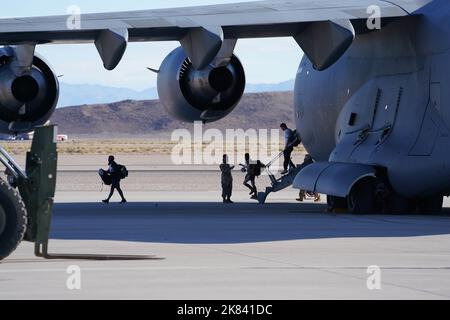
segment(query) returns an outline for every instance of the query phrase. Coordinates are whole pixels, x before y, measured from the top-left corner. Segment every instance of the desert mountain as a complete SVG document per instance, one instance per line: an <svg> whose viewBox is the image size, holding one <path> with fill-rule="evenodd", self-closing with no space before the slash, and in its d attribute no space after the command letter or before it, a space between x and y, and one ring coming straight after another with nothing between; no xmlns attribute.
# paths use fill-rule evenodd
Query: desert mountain
<svg viewBox="0 0 450 320"><path fill-rule="evenodd" d="M129 99L134 100L141 100L158 99L157 89L153 87L142 91L125 88L120 88L89 84L70 84L62 82L60 84L60 97L58 107L63 107L90 104L102 104L125 100ZM292 91L294 87L294 80L285 81L285 82L270 84L246 84L246 93L278 92L281 91Z"/></svg>
<svg viewBox="0 0 450 320"><path fill-rule="evenodd" d="M142 101L126 100L117 103L77 106L57 109L51 120L54 123L59 125L59 132L73 136L113 137L130 135L137 136L166 136L175 129L182 128L192 129L192 124L186 124L175 120L167 114L161 103L157 100L146 100ZM259 129L265 129L278 128L280 122L292 123L294 114L293 107L293 92L274 92L272 93L256 93L246 94L232 114L218 122L206 125L206 128L231 129L241 128L246 130L250 128Z"/></svg>

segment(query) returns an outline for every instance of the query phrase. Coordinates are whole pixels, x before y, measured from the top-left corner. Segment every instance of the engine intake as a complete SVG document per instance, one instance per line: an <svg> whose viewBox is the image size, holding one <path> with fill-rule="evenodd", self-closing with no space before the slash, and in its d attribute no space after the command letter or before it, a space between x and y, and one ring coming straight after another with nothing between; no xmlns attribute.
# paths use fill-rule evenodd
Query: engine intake
<svg viewBox="0 0 450 320"><path fill-rule="evenodd" d="M35 127L45 124L50 118L56 107L59 95L59 86L57 78L49 66L43 59L38 56L34 57L33 64L30 70L21 75L17 75L14 71L12 64L14 57L14 53L11 48L1 48L0 53L0 132L7 134L14 134L33 131Z"/></svg>
<svg viewBox="0 0 450 320"><path fill-rule="evenodd" d="M39 93L39 85L35 78L29 75L18 77L12 83L11 91L14 97L19 101L24 103L28 103L32 101L36 98Z"/></svg>
<svg viewBox="0 0 450 320"><path fill-rule="evenodd" d="M246 83L244 70L239 60L236 56L232 56L228 65L217 67L210 65L201 70L196 70L182 48L180 47L171 52L163 62L158 75L158 91L160 99L169 114L182 121L189 122L199 121L208 122L213 122L221 119L225 117L234 110L242 97L244 92Z"/></svg>

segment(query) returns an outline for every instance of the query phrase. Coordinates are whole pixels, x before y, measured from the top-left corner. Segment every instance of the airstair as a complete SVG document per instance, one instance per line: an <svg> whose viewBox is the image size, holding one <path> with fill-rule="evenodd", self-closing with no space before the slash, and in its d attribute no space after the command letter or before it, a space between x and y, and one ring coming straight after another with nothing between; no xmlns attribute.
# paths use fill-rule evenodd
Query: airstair
<svg viewBox="0 0 450 320"><path fill-rule="evenodd" d="M266 171L271 181L271 186L266 188L265 192L258 192L258 200L260 204L265 204L268 196L272 193L278 192L283 190L293 185L295 179L298 174L304 167L304 165L295 165L291 159L289 171L287 174L283 175L279 178L276 178L272 171L270 169L271 167L277 160L283 156L284 152L282 152L274 158L270 163L266 165Z"/></svg>

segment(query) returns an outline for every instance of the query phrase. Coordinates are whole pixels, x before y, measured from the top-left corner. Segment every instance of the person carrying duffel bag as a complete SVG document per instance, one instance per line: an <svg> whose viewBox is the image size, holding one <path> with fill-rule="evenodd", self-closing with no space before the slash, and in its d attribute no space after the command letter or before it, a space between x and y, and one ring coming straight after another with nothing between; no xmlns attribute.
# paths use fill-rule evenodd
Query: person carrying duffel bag
<svg viewBox="0 0 450 320"><path fill-rule="evenodd" d="M128 171L125 166L117 164L114 156L109 156L108 161L108 170L101 169L99 172L101 178L105 185L110 185L111 187L110 193L107 199L103 200L102 202L108 205L114 193L116 189L117 190L122 199L121 204L128 202L125 198L122 190L120 185L120 181L128 176Z"/></svg>

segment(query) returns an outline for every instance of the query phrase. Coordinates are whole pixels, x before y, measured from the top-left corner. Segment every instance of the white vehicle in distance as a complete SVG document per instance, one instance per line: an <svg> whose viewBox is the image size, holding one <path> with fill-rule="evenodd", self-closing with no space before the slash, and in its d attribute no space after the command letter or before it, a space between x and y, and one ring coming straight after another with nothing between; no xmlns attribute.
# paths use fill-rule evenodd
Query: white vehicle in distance
<svg viewBox="0 0 450 320"><path fill-rule="evenodd" d="M69 138L68 135L58 134L57 137L57 142L63 142L68 141Z"/></svg>
<svg viewBox="0 0 450 320"><path fill-rule="evenodd" d="M68 135L60 134L58 134L56 138L56 141L59 142L63 142L68 141L69 138ZM22 140L33 140L34 134L34 132L32 132L27 134L21 135Z"/></svg>

